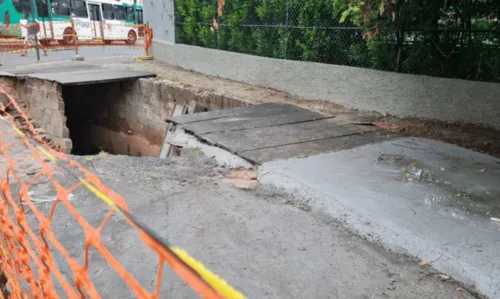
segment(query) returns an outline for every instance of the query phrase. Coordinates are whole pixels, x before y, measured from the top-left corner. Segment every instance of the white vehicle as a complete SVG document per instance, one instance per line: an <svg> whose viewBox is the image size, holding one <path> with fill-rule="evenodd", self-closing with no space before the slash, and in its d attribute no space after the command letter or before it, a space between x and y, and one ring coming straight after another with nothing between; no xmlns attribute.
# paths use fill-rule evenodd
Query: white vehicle
<svg viewBox="0 0 500 299"><path fill-rule="evenodd" d="M142 8L139 10L132 0L125 1L113 0L35 0L36 6L36 18L41 27L38 36L41 43L49 44L51 40L56 40L61 44L73 44L77 35L79 40L101 40L108 44L114 41L123 41L129 44L135 44L139 35L137 22L139 12L142 19ZM26 37L27 31L23 27L22 35ZM27 20L21 20L21 23L25 24ZM30 0L18 0L21 1L32 1Z"/></svg>

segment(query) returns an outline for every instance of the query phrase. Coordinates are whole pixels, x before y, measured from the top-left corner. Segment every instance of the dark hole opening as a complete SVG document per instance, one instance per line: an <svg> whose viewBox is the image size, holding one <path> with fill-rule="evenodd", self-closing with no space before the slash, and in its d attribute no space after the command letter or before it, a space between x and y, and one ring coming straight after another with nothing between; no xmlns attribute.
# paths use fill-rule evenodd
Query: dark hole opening
<svg viewBox="0 0 500 299"><path fill-rule="evenodd" d="M97 84L62 86L62 93L65 105L66 125L69 131L73 146L71 153L75 155L96 155L103 151L112 154L135 156L158 156L162 148L157 139L164 137L164 133L152 132L149 128L144 130L146 121L139 117L146 117L139 112L148 108L141 106L141 98L135 98L129 91L130 81L102 83ZM199 105L189 107L187 113L197 113L209 111L207 107Z"/></svg>
<svg viewBox="0 0 500 299"><path fill-rule="evenodd" d="M71 139L73 144L72 154L79 155L94 155L99 153L103 149L93 140L92 127L92 123L96 117L99 105L104 99L101 97L95 95L102 94L104 84L92 84L94 85L76 86L63 86L62 92L65 105L65 114L67 118L66 124L69 130Z"/></svg>
<svg viewBox="0 0 500 299"><path fill-rule="evenodd" d="M128 82L115 82L111 83L104 83L85 85L63 86L62 93L65 104L66 125L69 130L73 146L71 153L75 155L95 155L103 151L112 154L117 154L137 156L142 156L140 148L141 145L131 144L136 136L130 136L126 133L131 131L127 123L120 116L118 111L123 103L126 96L126 88L124 88ZM149 144L146 139L143 144Z"/></svg>

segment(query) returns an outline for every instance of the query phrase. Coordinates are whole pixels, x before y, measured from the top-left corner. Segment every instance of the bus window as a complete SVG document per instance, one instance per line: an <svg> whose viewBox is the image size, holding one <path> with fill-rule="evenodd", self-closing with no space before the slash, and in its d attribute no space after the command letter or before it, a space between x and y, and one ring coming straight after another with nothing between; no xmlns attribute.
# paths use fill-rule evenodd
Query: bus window
<svg viewBox="0 0 500 299"><path fill-rule="evenodd" d="M22 13L27 12L31 12L30 0L12 0L14 7L17 11L18 12L22 14Z"/></svg>
<svg viewBox="0 0 500 299"><path fill-rule="evenodd" d="M100 8L98 4L89 4L90 18L91 21L99 21L100 23L101 19Z"/></svg>
<svg viewBox="0 0 500 299"><path fill-rule="evenodd" d="M113 5L111 4L105 4L103 3L102 5L103 19L108 20L113 20L114 18L114 14Z"/></svg>
<svg viewBox="0 0 500 299"><path fill-rule="evenodd" d="M143 24L143 11L142 9L138 9L137 12L137 24Z"/></svg>
<svg viewBox="0 0 500 299"><path fill-rule="evenodd" d="M69 16L70 14L70 5L69 0L53 0L51 1L52 7L52 13L57 16Z"/></svg>
<svg viewBox="0 0 500 299"><path fill-rule="evenodd" d="M134 15L134 11L133 7L127 7L125 8L126 16L125 14L126 20L127 21L134 22L135 18Z"/></svg>
<svg viewBox="0 0 500 299"><path fill-rule="evenodd" d="M48 4L47 0L35 0L36 8L38 17L40 17L44 18L49 17Z"/></svg>
<svg viewBox="0 0 500 299"><path fill-rule="evenodd" d="M86 2L83 0L71 0L72 8L72 12L73 12L75 17L82 18L88 18L88 14Z"/></svg>
<svg viewBox="0 0 500 299"><path fill-rule="evenodd" d="M125 20L125 10L123 6L119 5L114 5L114 19L117 20Z"/></svg>

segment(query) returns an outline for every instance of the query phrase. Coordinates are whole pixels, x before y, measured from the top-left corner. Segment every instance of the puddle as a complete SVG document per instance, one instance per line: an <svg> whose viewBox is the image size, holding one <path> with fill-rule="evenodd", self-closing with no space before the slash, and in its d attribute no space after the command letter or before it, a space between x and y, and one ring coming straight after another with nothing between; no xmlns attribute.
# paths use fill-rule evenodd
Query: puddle
<svg viewBox="0 0 500 299"><path fill-rule="evenodd" d="M429 187L429 190L435 190L431 194L427 194L422 197L422 203L430 208L441 207L456 209L455 211L449 211L453 218L462 219L462 214L473 214L488 217L500 217L500 191L498 187L498 179L500 178L500 170L495 168L491 169L486 169L483 165L469 161L462 161L455 157L447 157L445 164L439 165L432 165L423 161L400 155L383 154L378 159L377 163L382 166L386 166L390 168L395 177L395 180L403 184L416 184Z"/></svg>

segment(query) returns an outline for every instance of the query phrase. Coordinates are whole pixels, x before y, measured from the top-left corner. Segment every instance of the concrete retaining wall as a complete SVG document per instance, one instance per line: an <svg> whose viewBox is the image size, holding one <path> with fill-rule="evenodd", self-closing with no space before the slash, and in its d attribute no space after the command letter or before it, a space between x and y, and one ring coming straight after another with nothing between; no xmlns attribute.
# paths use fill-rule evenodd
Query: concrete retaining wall
<svg viewBox="0 0 500 299"><path fill-rule="evenodd" d="M500 129L500 84L412 75L335 65L294 61L281 60L177 44L171 44L171 40L163 39L155 34L155 40L152 46L152 52L155 58L176 66L210 75L281 90L306 99L323 100L362 110L375 111L400 117L412 117L451 122L462 122L480 124ZM154 22L155 33L161 31L165 23ZM170 0L162 0L157 3L166 3Z"/></svg>
<svg viewBox="0 0 500 299"><path fill-rule="evenodd" d="M152 27L154 31L154 37L160 40L173 44L175 41L174 11L174 0L143 0L144 14L144 20L149 23Z"/></svg>

